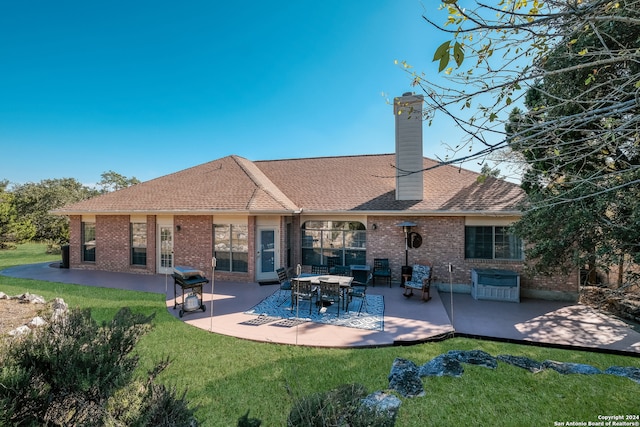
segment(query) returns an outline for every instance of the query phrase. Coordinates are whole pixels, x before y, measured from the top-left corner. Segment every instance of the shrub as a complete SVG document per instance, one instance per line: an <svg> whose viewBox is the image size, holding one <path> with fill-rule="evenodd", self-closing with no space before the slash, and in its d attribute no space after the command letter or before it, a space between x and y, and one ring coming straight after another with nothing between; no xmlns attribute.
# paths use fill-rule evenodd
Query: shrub
<svg viewBox="0 0 640 427"><path fill-rule="evenodd" d="M395 425L395 420L391 419L385 415L364 407L360 404L362 400L368 394L365 387L359 384L345 384L333 390L322 393L315 393L297 400L294 404L287 421L288 427L315 427L338 426L362 427L366 426L389 427Z"/></svg>
<svg viewBox="0 0 640 427"><path fill-rule="evenodd" d="M50 239L46 241L46 247L45 252L46 254L55 255L61 255L62 253L62 244L58 242Z"/></svg>
<svg viewBox="0 0 640 427"><path fill-rule="evenodd" d="M177 398L175 391L153 383L155 376L169 364L168 359L158 365L145 385L134 380L133 375L138 363L138 357L131 354L137 342L149 328L153 316L135 315L127 308L122 308L110 322L104 322L100 325L91 318L90 310L72 310L67 317L52 323L11 344L7 349L0 378L0 425L115 425L165 425L159 419L177 426L193 424L192 412L188 409L184 396ZM125 396L131 400L125 410L117 409L115 405L108 403Z"/></svg>
<svg viewBox="0 0 640 427"><path fill-rule="evenodd" d="M250 418L249 415L249 411L250 413L249 409L243 416L238 419L238 422L237 427L260 427L261 423L261 420L256 418Z"/></svg>

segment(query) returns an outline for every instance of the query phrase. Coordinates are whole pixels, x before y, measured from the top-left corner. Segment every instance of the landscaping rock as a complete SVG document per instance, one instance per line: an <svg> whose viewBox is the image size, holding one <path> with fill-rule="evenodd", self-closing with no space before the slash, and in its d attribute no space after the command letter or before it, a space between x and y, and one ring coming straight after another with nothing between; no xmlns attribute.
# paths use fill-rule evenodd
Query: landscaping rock
<svg viewBox="0 0 640 427"><path fill-rule="evenodd" d="M26 325L22 325L8 332L9 335L13 337L17 337L21 336L30 332L32 330Z"/></svg>
<svg viewBox="0 0 640 427"><path fill-rule="evenodd" d="M56 321L64 317L68 311L68 306L62 298L55 298L52 304L52 309L53 311L51 317L52 321Z"/></svg>
<svg viewBox="0 0 640 427"><path fill-rule="evenodd" d="M370 409L376 412L380 415L388 418L394 422L402 402L397 396L380 391L377 391L362 399L361 403L363 407Z"/></svg>
<svg viewBox="0 0 640 427"><path fill-rule="evenodd" d="M34 318L26 325L31 329L46 325L47 322L42 318L42 317L38 316Z"/></svg>
<svg viewBox="0 0 640 427"><path fill-rule="evenodd" d="M7 332L8 336L17 337L27 334L32 330L46 325L48 321L57 322L65 318L68 312L68 306L62 298L57 298L51 303L52 311L49 319L47 320L40 316L33 317L31 321L21 326ZM17 296L8 298L9 300L14 301L19 304L37 304L46 303L43 298L43 297L27 293ZM29 309L35 314L40 310L33 309ZM1 295L0 295L0 299L4 299ZM6 295L7 294L1 293L0 294Z"/></svg>
<svg viewBox="0 0 640 427"><path fill-rule="evenodd" d="M628 367L612 366L605 370L604 373L607 374L619 376L626 377L640 384L640 368Z"/></svg>
<svg viewBox="0 0 640 427"><path fill-rule="evenodd" d="M404 397L419 397L425 395L423 384L418 374L419 370L416 364L409 360L401 358L396 358L393 363L388 379L389 379L389 388L396 391Z"/></svg>
<svg viewBox="0 0 640 427"><path fill-rule="evenodd" d="M434 376L446 376L459 377L464 373L464 369L458 360L448 355L444 354L436 357L419 368L419 377Z"/></svg>
<svg viewBox="0 0 640 427"><path fill-rule="evenodd" d="M503 362L525 369L533 373L541 372L544 369L543 364L539 362L529 358L521 356L503 355L498 355L497 359Z"/></svg>
<svg viewBox="0 0 640 427"><path fill-rule="evenodd" d="M603 372L601 370L590 365L584 364L570 363L560 362L549 360L545 360L542 364L543 367L555 370L561 374L583 374L587 375L600 374Z"/></svg>
<svg viewBox="0 0 640 427"><path fill-rule="evenodd" d="M472 350L466 351L454 350L450 350L446 354L462 363L472 364L474 365L483 366L494 370L497 366L497 362L496 358L485 352L481 350Z"/></svg>
<svg viewBox="0 0 640 427"><path fill-rule="evenodd" d="M21 295L16 299L20 300L20 302L36 304L46 304L46 301L42 296L30 294L31 293L26 293L22 295Z"/></svg>

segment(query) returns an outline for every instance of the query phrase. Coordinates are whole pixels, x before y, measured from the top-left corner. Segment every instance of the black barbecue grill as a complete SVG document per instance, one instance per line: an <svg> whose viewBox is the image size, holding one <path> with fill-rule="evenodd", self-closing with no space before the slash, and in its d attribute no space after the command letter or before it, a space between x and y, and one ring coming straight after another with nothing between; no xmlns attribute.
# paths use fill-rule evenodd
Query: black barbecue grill
<svg viewBox="0 0 640 427"><path fill-rule="evenodd" d="M174 310L180 305L179 317L183 317L184 313L194 312L198 310L206 311L206 308L202 300L203 294L203 285L209 282L202 271L194 268L182 266L176 266L172 275L174 282ZM178 302L178 286L181 290L181 303Z"/></svg>

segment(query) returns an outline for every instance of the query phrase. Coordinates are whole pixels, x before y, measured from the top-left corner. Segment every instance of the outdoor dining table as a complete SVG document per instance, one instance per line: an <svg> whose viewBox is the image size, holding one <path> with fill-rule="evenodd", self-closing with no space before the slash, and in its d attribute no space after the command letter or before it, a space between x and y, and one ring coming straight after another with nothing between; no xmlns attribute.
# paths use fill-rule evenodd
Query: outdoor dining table
<svg viewBox="0 0 640 427"><path fill-rule="evenodd" d="M299 276L300 279L309 279L312 285L317 285L316 289L319 294L320 290L320 281L329 282L338 282L343 293L343 306L346 307L346 300L348 289L350 288L354 278L350 276L330 275L325 274L317 275L304 273Z"/></svg>
<svg viewBox="0 0 640 427"><path fill-rule="evenodd" d="M299 276L299 278L304 279L310 279L311 284L319 285L321 281L332 282L338 282L341 287L350 287L352 282L354 278L350 276L331 275L323 274L306 274L304 273Z"/></svg>

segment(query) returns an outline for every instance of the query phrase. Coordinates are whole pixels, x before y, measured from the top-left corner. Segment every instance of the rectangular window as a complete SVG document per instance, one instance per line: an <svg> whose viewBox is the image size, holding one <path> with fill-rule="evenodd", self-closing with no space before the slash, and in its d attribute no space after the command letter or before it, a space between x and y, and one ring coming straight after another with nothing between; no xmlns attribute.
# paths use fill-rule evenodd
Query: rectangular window
<svg viewBox="0 0 640 427"><path fill-rule="evenodd" d="M216 271L242 272L248 272L248 226L244 225L228 224L214 224L214 251L213 255L216 259Z"/></svg>
<svg viewBox="0 0 640 427"><path fill-rule="evenodd" d="M131 265L146 266L147 260L147 223L130 223L131 249Z"/></svg>
<svg viewBox="0 0 640 427"><path fill-rule="evenodd" d="M366 263L366 230L363 224L359 222L335 221L307 221L302 226L301 232L302 236L302 261L303 265L329 264L329 260L335 265L357 265Z"/></svg>
<svg viewBox="0 0 640 427"><path fill-rule="evenodd" d="M495 227L494 231L495 235L495 259L512 259L519 260L523 259L523 252L522 248L523 246L521 240L516 236L510 233L507 227Z"/></svg>
<svg viewBox="0 0 640 427"><path fill-rule="evenodd" d="M520 238L510 233L508 227L500 226L467 226L465 229L465 258L470 259L491 259L514 260L523 260L522 242Z"/></svg>
<svg viewBox="0 0 640 427"><path fill-rule="evenodd" d="M95 262L96 256L95 223L91 222L82 222L82 261L87 262Z"/></svg>

